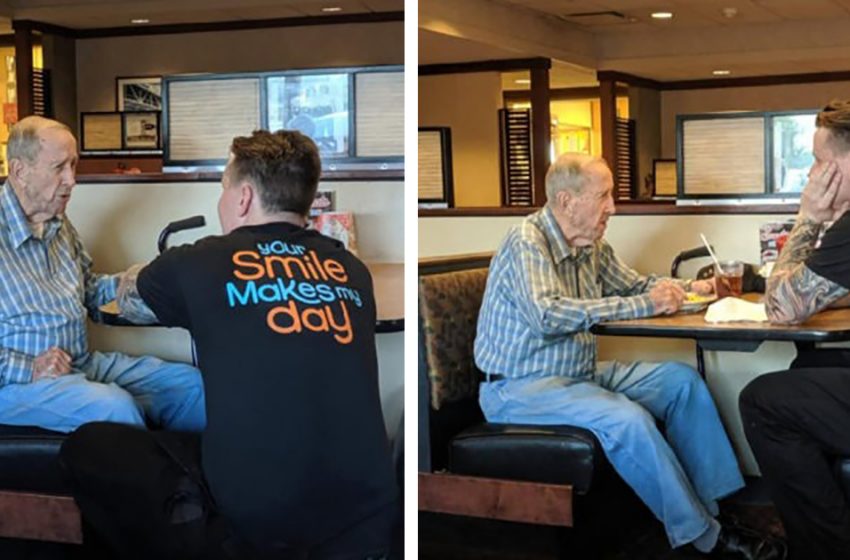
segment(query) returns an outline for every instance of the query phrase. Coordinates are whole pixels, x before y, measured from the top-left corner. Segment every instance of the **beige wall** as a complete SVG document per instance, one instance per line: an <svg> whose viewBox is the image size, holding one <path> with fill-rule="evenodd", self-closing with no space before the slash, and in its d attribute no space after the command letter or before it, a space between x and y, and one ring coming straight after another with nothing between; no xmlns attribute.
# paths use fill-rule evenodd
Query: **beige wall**
<svg viewBox="0 0 850 560"><path fill-rule="evenodd" d="M197 214L205 215L208 224L205 228L181 233L171 239L172 244L186 243L204 235L219 234L216 205L221 187L216 183L173 183L169 184L79 184L75 189L68 213L94 260L96 271L113 272L126 269L130 264L148 261L156 256L156 241L159 232L168 222ZM403 235L403 182L346 182L321 184L320 189L336 191L337 209L354 211L361 257L366 260L399 262L403 259L404 244ZM110 327L94 325L90 332L92 347L103 350L116 350L134 354L152 354L167 359L190 361L188 334L181 329ZM381 396L388 430L392 433L397 428L403 409L403 333L377 335Z"/></svg>
<svg viewBox="0 0 850 560"><path fill-rule="evenodd" d="M610 222L606 237L622 259L642 273L668 274L672 260L679 252L700 245L699 232L703 232L714 246L720 258L737 259L755 263L759 260L758 228L761 223L792 217L788 215L684 215L680 216L614 216ZM709 387L747 473L757 473L757 467L744 437L737 405L738 394L748 382L761 373L785 369L796 354L792 343L764 343L756 353L706 352L706 366ZM509 228L524 219L520 217L469 217L465 218L419 218L419 256L424 257L494 250ZM599 337L599 355L601 360L642 361L679 360L695 366L695 347L693 341L685 340L615 337ZM681 275L692 276L700 266L707 264L708 259L700 259L682 266Z"/></svg>
<svg viewBox="0 0 850 560"><path fill-rule="evenodd" d="M455 203L456 207L477 206L501 206L500 191L498 109L502 107L502 94L500 73L495 72L425 76L419 78L419 126L447 126L451 128L452 153Z"/></svg>
<svg viewBox="0 0 850 560"><path fill-rule="evenodd" d="M850 81L751 87L666 91L661 92L661 128L662 158L675 158L676 136L676 115L722 111L737 111L746 110L759 111L782 110L820 109L834 98L846 99L850 97Z"/></svg>
<svg viewBox="0 0 850 560"><path fill-rule="evenodd" d="M77 40L76 47L78 111L115 111L115 78L119 76L140 76L211 72L274 71L300 68L392 64L404 64L403 22L349 24L181 34L120 37Z"/></svg>

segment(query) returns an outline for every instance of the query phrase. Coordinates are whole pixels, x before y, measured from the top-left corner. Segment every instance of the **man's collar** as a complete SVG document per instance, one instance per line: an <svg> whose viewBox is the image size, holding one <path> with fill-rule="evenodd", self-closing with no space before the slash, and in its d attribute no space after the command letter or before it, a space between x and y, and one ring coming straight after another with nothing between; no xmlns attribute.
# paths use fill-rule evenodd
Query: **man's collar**
<svg viewBox="0 0 850 560"><path fill-rule="evenodd" d="M582 247L574 247L568 244L558 223L550 207L548 205L543 208L542 213L543 230L552 248L552 255L555 262L559 264L566 259L570 259L578 262L587 258L591 252L592 246Z"/></svg>
<svg viewBox="0 0 850 560"><path fill-rule="evenodd" d="M17 196L10 182L7 180L0 189L0 209L6 217L6 221L9 238L14 248L17 249L31 237L34 237L32 230ZM52 218L45 223L42 240L49 241L55 235L62 223L61 218Z"/></svg>

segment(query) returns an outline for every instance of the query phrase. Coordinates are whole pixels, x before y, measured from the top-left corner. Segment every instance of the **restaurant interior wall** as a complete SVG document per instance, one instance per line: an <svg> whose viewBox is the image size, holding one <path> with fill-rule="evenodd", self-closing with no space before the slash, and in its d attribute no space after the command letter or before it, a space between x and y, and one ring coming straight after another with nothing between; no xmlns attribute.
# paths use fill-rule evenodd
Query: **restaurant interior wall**
<svg viewBox="0 0 850 560"><path fill-rule="evenodd" d="M701 215L614 215L609 222L606 238L624 261L642 273L668 275L672 261L679 252L700 245L699 232L704 233L716 249L720 258L741 260L752 263L759 263L759 226L765 222L793 219L793 215L732 215L705 214ZM765 343L756 353L706 352L706 358L709 386L746 472L754 474L757 468L744 436L737 405L739 393L747 383L761 373L785 369L796 354L792 343ZM518 216L499 217L419 217L419 258L488 251L494 251L510 227L521 222L523 218ZM615 337L600 337L599 356L601 360L644 361L679 360L695 366L694 342L682 340ZM707 258L682 265L682 276L694 276L698 267L709 263Z"/></svg>
<svg viewBox="0 0 850 560"><path fill-rule="evenodd" d="M220 73L246 71L272 71L305 68L391 64L404 64L404 45L403 22L390 22L346 24L172 34L80 39L76 43L77 85L78 112L115 110L115 78L121 76L149 76L207 72Z"/></svg>
<svg viewBox="0 0 850 560"><path fill-rule="evenodd" d="M585 153L590 155L602 157L601 110L600 99L597 97L585 99L561 99L553 98L550 102L550 114L552 121L552 153L556 156L565 152ZM630 118L630 97L624 96L619 96L615 99L617 116L625 119ZM509 108L524 109L530 108L530 101L510 101L505 105Z"/></svg>
<svg viewBox="0 0 850 560"><path fill-rule="evenodd" d="M693 114L722 111L761 111L819 109L833 99L850 99L850 81L837 81L835 82L808 83L760 86L686 90L669 90L661 92L661 144L662 158L676 158L676 116L680 114Z"/></svg>
<svg viewBox="0 0 850 560"><path fill-rule="evenodd" d="M501 195L499 131L497 113L499 108L529 108L531 103L522 101L503 103L503 78L497 71L419 76L419 126L447 126L451 128L455 207L500 207ZM599 98L579 100L551 100L550 107L552 122L553 151L556 155L565 151L576 151L601 157L601 116ZM618 117L630 118L630 99L626 96L617 96L616 101ZM653 158L648 158L647 168L651 170Z"/></svg>
<svg viewBox="0 0 850 560"><path fill-rule="evenodd" d="M503 106L501 79L499 72L476 72L425 76L419 77L419 126L446 126L451 128L452 158L454 173L454 198L456 207L499 207L501 202L500 187L500 177L498 109Z"/></svg>

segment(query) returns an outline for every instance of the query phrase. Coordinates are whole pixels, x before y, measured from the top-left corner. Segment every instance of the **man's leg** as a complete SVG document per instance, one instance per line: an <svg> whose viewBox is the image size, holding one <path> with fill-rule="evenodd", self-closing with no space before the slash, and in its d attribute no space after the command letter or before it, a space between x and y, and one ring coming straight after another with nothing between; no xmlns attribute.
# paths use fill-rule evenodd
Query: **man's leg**
<svg viewBox="0 0 850 560"><path fill-rule="evenodd" d="M645 409L622 395L609 391L590 381L576 382L560 376L534 379L503 380L481 384L480 403L487 420L491 422L547 425L568 424L588 429L598 438L611 464L664 525L671 545L677 547L694 541L710 530L714 521L697 496L673 451L656 427L654 419Z"/></svg>
<svg viewBox="0 0 850 560"><path fill-rule="evenodd" d="M109 421L140 426L145 424L142 411L129 393L116 385L93 382L87 379L83 373L75 373L52 378L43 379L27 384L10 384L0 388L0 424L40 427L61 432L71 432L81 425L93 421Z"/></svg>
<svg viewBox="0 0 850 560"><path fill-rule="evenodd" d="M676 362L654 363L631 363L601 362L597 379L600 385L612 391L623 394L646 409L657 419L664 423L667 440L677 456L694 488L708 511L716 516L718 512L717 500L740 489L745 485L735 454L708 389L696 371L688 365Z"/></svg>
<svg viewBox="0 0 850 560"><path fill-rule="evenodd" d="M120 558L149 558L183 560L201 557L207 537L207 523L211 508L200 480L200 457L197 438L185 434L159 433L112 423L92 423L84 426L69 436L61 448L60 461L84 518L98 537Z"/></svg>
<svg viewBox="0 0 850 560"><path fill-rule="evenodd" d="M740 395L740 406L745 432L762 472L770 487L789 539L789 546L793 558L818 559L850 558L850 508L830 464L835 456L850 456L850 369L819 368L786 371L762 375L751 382Z"/></svg>
<svg viewBox="0 0 850 560"><path fill-rule="evenodd" d="M175 431L202 431L206 424L203 383L200 373L197 369L187 364L166 362L154 357L133 357L117 353L105 353L93 352L88 360L80 366L90 379L103 383L114 383L130 393L150 420L159 427Z"/></svg>

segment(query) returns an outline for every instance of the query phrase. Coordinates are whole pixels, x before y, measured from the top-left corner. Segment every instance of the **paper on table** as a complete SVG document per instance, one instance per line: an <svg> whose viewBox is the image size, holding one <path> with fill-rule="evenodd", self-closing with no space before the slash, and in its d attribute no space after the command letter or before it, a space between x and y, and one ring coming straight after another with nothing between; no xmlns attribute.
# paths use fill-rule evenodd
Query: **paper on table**
<svg viewBox="0 0 850 560"><path fill-rule="evenodd" d="M704 318L706 322L716 323L721 322L745 321L758 322L766 322L767 318L764 303L753 303L742 299L731 297L726 297L714 303L708 307Z"/></svg>

